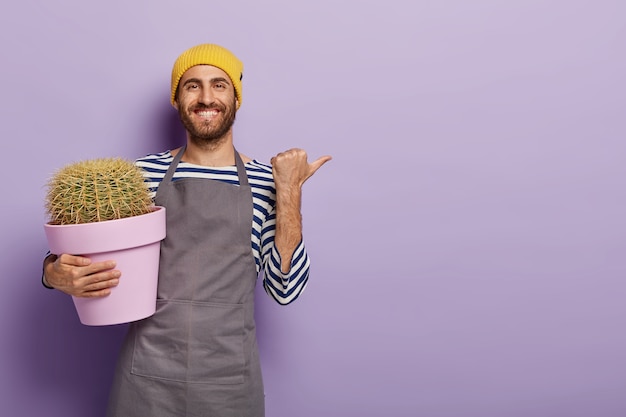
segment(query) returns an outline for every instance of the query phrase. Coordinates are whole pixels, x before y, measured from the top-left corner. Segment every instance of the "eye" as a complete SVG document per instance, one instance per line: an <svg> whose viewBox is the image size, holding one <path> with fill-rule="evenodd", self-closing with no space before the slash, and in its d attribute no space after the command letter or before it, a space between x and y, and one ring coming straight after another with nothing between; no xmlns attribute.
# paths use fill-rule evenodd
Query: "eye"
<svg viewBox="0 0 626 417"><path fill-rule="evenodd" d="M198 88L198 84L196 83L187 83L185 87L186 90L190 90Z"/></svg>
<svg viewBox="0 0 626 417"><path fill-rule="evenodd" d="M226 87L226 85L222 83L216 83L215 86L215 88L220 89L225 89Z"/></svg>

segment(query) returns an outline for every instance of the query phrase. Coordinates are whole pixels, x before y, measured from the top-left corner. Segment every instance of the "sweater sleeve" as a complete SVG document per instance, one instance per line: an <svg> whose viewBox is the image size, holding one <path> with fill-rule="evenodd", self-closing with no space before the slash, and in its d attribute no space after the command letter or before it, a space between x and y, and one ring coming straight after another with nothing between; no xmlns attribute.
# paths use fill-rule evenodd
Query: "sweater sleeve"
<svg viewBox="0 0 626 417"><path fill-rule="evenodd" d="M300 241L292 256L290 272L284 273L281 270L281 256L274 244L275 226L276 222L274 210L268 214L262 227L261 240L261 250L263 262L262 261L264 276L263 285L266 292L269 295L278 303L282 305L286 305L296 300L306 287L309 276L310 261L303 241Z"/></svg>
<svg viewBox="0 0 626 417"><path fill-rule="evenodd" d="M48 289L54 289L54 287L50 286L47 282L45 278L45 269L44 271L42 267L42 271L41 282L44 287ZM52 255L49 249L44 257L44 261L45 263L45 259L49 256Z"/></svg>

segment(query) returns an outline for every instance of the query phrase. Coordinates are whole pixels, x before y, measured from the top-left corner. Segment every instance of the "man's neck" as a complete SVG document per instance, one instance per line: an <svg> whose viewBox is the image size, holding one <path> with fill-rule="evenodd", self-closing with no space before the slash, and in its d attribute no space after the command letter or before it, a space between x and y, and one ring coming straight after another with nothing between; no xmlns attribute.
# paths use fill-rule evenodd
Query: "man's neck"
<svg viewBox="0 0 626 417"><path fill-rule="evenodd" d="M216 167L235 165L234 149L232 140L232 136L228 136L214 144L200 144L188 138L186 150L182 158L182 161L197 165Z"/></svg>

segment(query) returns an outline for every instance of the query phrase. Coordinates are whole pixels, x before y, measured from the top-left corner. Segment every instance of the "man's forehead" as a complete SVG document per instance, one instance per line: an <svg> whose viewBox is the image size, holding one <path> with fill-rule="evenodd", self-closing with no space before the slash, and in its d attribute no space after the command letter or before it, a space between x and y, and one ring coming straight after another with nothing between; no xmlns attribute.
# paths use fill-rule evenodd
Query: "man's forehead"
<svg viewBox="0 0 626 417"><path fill-rule="evenodd" d="M206 78L210 79L215 78L223 78L230 82L230 78L226 72L219 68L211 65L205 64L201 64L192 67L187 70L182 76L180 81L183 82L187 79L192 78Z"/></svg>

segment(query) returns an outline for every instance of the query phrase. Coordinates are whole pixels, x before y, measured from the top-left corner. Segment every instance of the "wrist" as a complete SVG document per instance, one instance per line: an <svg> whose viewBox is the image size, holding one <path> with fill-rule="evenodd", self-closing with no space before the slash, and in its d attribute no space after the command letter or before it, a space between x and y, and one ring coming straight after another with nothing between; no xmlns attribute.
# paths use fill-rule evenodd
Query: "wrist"
<svg viewBox="0 0 626 417"><path fill-rule="evenodd" d="M50 289L54 289L54 287L49 284L45 276L45 272L43 275L42 273L42 284L45 288Z"/></svg>
<svg viewBox="0 0 626 417"><path fill-rule="evenodd" d="M53 254L49 254L45 257L42 272L42 285L47 288L50 289L54 289L55 287L51 285L50 284L46 278L46 274L45 273L47 265L53 262L57 259L57 255Z"/></svg>

